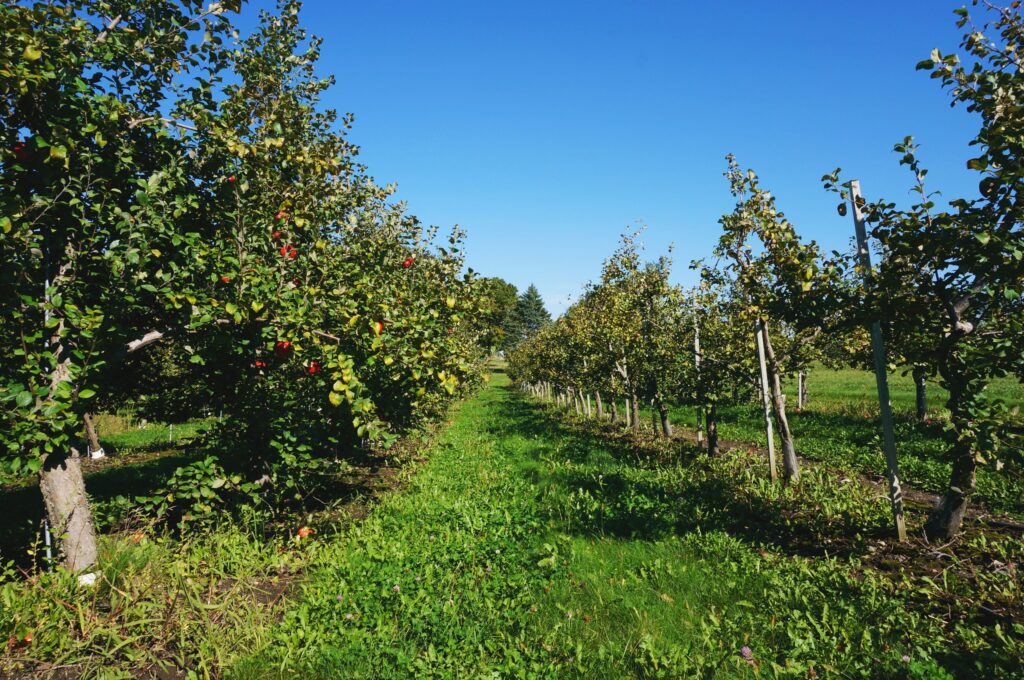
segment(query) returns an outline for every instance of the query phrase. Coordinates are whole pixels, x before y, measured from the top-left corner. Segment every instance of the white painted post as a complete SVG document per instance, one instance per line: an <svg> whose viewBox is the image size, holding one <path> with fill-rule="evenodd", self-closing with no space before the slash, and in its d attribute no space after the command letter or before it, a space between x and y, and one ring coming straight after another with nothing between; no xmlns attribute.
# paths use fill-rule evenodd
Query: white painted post
<svg viewBox="0 0 1024 680"><path fill-rule="evenodd" d="M698 402L696 412L697 423L696 434L697 445L698 449L703 448L704 431L703 416L703 409L700 401L703 397L703 390L701 384L700 368L701 364L700 345L700 332L699 325L695 323L694 336L694 352L698 391L697 392Z"/></svg>
<svg viewBox="0 0 1024 680"><path fill-rule="evenodd" d="M886 355L880 320L872 322L871 331L872 349L883 431L883 447L886 460L889 485L889 493L895 525L899 539L902 543L907 540L905 524L902 493L899 478L890 398L887 380ZM859 180L852 180L849 185L852 208L858 246L858 253L865 283L869 282L871 277L871 261L861 204L862 200Z"/></svg>
<svg viewBox="0 0 1024 680"><path fill-rule="evenodd" d="M759 363L762 398L769 457L770 477L772 482L777 481L777 475L772 416L772 407L770 402L766 361L763 337L764 321L759 319L756 326L756 339Z"/></svg>

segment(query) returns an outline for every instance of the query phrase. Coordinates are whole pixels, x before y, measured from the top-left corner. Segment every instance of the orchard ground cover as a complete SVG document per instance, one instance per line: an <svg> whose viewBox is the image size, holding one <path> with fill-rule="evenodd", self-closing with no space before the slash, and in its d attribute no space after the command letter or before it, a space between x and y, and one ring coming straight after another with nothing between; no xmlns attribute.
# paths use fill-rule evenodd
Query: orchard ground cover
<svg viewBox="0 0 1024 680"><path fill-rule="evenodd" d="M365 521L351 525L319 550L301 587L262 649L233 667L231 677L343 677L626 677L755 677L880 677L1011 676L1021 664L1020 596L1014 570L987 567L1019 563L1023 547L1016 538L970 532L957 547L946 547L948 561L907 559L916 548L895 549L884 540L889 520L886 502L864 486L846 483L825 466L811 464L799 489L767 484L757 458L740 449L710 461L679 442L642 441L607 424L577 419L517 394L499 371L489 386L463 407L404 491L388 497Z"/></svg>
<svg viewBox="0 0 1024 680"><path fill-rule="evenodd" d="M786 381L785 388L798 452L802 457L826 463L833 467L881 479L884 471L875 379L872 373L855 369L834 370L818 365L808 372L810 397L802 412L797 410L796 380ZM946 455L949 447L944 438L943 427L948 418L944 405L947 394L937 385L929 384L929 421L923 425L916 422L914 384L909 376L894 373L889 376L891 394L894 411L900 472L904 483L914 488L940 494L948 483L950 464ZM990 466L979 466L975 499L989 511L1024 518L1024 485L1019 466L996 471ZM759 405L751 403L721 408L720 434L726 439L765 445L763 411ZM1024 386L1014 378L996 380L988 392L989 398L1002 400L1012 407L1024 407ZM674 422L693 431L695 417L693 407L674 407L670 413ZM651 422L648 410L644 422Z"/></svg>
<svg viewBox="0 0 1024 680"><path fill-rule="evenodd" d="M0 587L0 613L9 641L0 668L97 677L137 677L140 672L243 677L478 677L491 674L578 677L784 676L907 677L1010 677L1021 662L1021 600L1015 568L1024 557L1020 540L969 525L963 538L932 555L923 543L899 548L890 542L885 499L822 464L809 463L799 488L773 486L764 479L762 458L742 448L712 460L698 455L684 439L658 440L578 417L518 394L499 368L488 386L457 410L432 442L410 440L363 471L349 498L301 517L247 510L208 529L179 536L134 530L103 536L103 581L95 591L84 591L66 571L12 578ZM359 500L389 490L375 506ZM296 536L299 521L309 528L305 539Z"/></svg>

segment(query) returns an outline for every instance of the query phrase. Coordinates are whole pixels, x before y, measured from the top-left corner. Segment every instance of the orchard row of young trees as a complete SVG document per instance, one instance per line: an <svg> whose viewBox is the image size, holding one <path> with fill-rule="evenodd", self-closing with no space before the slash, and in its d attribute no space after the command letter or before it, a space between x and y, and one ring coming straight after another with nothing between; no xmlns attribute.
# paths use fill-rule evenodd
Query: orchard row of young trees
<svg viewBox="0 0 1024 680"><path fill-rule="evenodd" d="M865 202L836 171L823 178L824 187L840 196L839 212L867 220L880 262L868 271L859 252L824 254L815 242L804 242L751 170L744 171L730 155L726 175L737 206L720 220L722 232L712 260L694 262L701 284L689 290L670 283L670 258L644 264L632 234L606 262L600 279L557 321L520 346L509 360L512 378L537 393L557 397L587 412L592 394L597 414L619 419L619 400L627 407L620 420L638 428L638 405L651 403L661 432L669 436L668 403L688 403L698 409L698 438L706 431L708 454L718 452L717 423L720 406L758 394L765 403L768 438L775 429L781 442L784 480L792 482L800 477L796 448L781 384L816 360L871 366L867 327L879 321L888 351L887 364L915 374L922 409L924 380L933 375L948 392L946 434L951 471L948 489L924 528L931 539L958 533L975 481L977 465L1020 464L1020 429L1007 405L986 397L986 387L994 378L1011 375L1024 379L1024 152L1024 27L1017 2L1002 9L985 4L991 21L978 28L965 9L956 11L967 61L936 50L917 66L942 83L956 103L976 115L981 127L971 143L977 153L966 165L981 174L978 197L956 199L940 210L924 184L926 174L910 137L895 147L913 176L917 200L909 209L884 200ZM895 495L899 489L895 468L891 475Z"/></svg>
<svg viewBox="0 0 1024 680"><path fill-rule="evenodd" d="M480 295L476 276L463 270L462 234L456 228L446 241L421 225L367 174L345 134L353 119L324 108L319 101L334 79L315 73L321 40L308 37L299 22L299 1L283 0L248 36L240 36L230 17L240 11L240 1L166 0L64 0L4 4L0 11L0 260L0 343L5 349L0 368L0 461L8 478L38 475L47 515L67 568L89 572L97 562L96 536L76 448L87 414L122 397L138 397L139 386L125 386L126 373L157 391L169 381L144 376L179 376L177 399L197 406L215 403L224 413L200 445L208 456L175 476L172 485L148 500L166 517L186 517L222 506L234 497L290 498L310 492L317 474L343 463L347 453L368 441L384 445L436 415L478 379L483 329L477 321L493 302Z"/></svg>

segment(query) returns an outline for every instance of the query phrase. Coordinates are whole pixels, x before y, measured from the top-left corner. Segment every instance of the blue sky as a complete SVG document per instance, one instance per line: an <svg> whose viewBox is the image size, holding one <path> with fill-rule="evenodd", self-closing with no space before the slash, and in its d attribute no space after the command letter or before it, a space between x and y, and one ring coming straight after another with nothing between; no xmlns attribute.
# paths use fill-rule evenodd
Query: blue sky
<svg viewBox="0 0 1024 680"><path fill-rule="evenodd" d="M853 225L836 214L834 197L821 189L820 176L840 165L847 177L860 177L866 196L906 201L911 178L890 148L909 133L921 144L931 186L949 197L976 193L977 178L964 167L977 122L961 108L953 109L938 83L913 67L935 47L954 52L960 44L952 10L963 4L944 0L720 2L593 1L589 2L345 2L306 0L301 23L325 39L321 70L338 78L325 104L357 116L351 137L378 182L398 184L398 195L422 221L447 227L457 223L468 230L468 265L483 274L503 277L522 289L534 282L556 314L595 277L623 231L642 221L648 226L643 240L652 259L675 244L676 281L692 283L689 260L709 255L718 237L718 218L733 206L723 174L727 152L758 172L800 234L829 248L846 248ZM254 2L242 11L250 17L271 2Z"/></svg>

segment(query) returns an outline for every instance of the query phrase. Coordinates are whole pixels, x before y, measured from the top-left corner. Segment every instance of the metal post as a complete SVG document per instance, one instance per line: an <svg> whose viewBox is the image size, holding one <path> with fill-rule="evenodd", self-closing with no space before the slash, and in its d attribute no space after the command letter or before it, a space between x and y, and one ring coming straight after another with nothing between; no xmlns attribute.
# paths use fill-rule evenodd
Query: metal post
<svg viewBox="0 0 1024 680"><path fill-rule="evenodd" d="M764 321L759 319L756 325L756 339L758 354L762 392L762 399L764 411L765 425L769 457L770 477L772 482L777 481L776 459L772 418L772 407L770 402L767 370L763 337L764 327Z"/></svg>
<svg viewBox="0 0 1024 680"><path fill-rule="evenodd" d="M903 501L899 478L890 398L887 378L886 355L880 320L875 320L871 327L872 349L883 432L883 444L887 467L890 500L899 541L907 540L904 516ZM871 276L871 261L863 214L861 210L862 199L859 180L852 180L849 185L858 249L858 253L865 283L869 283Z"/></svg>
<svg viewBox="0 0 1024 680"><path fill-rule="evenodd" d="M44 518L44 540L46 549L47 571L53 571L52 541L49 523L47 518Z"/></svg>

